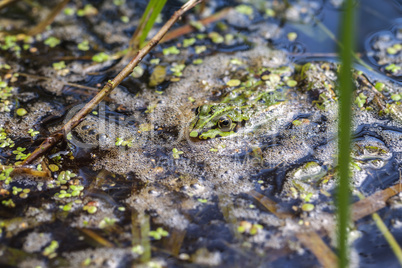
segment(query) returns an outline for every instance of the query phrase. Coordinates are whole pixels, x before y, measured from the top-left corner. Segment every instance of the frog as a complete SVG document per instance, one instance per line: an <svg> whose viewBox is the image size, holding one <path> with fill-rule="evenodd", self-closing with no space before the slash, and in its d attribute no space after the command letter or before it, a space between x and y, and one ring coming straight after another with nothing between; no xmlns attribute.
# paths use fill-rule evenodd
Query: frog
<svg viewBox="0 0 402 268"><path fill-rule="evenodd" d="M251 132L256 129L269 118L269 111L271 111L284 103L286 99L284 95L284 83L276 78L273 84L272 81L252 81L248 80L243 82L237 87L230 89L228 93L224 95L220 101L198 106L195 111L195 118L190 124L189 136L201 140L211 139L219 137L225 138ZM260 119L256 120L257 116Z"/></svg>

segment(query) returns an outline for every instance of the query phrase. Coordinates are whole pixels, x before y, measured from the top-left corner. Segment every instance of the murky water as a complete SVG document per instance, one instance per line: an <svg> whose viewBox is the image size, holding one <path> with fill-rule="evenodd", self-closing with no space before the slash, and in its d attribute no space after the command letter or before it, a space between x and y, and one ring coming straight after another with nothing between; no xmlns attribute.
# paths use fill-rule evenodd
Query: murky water
<svg viewBox="0 0 402 268"><path fill-rule="evenodd" d="M0 181L0 218L2 265L25 267L185 267L257 267L288 266L309 267L322 265L319 255L306 245L300 234L314 232L335 252L334 198L336 181L337 85L336 43L328 32L338 33L340 8L335 1L290 1L290 7L279 1L208 1L203 12L207 16L234 6L222 19L205 26L205 30L193 32L158 46L141 63L142 73L129 77L41 162L34 164L33 169L50 170L51 178L32 177L23 172L9 180L3 171ZM111 55L126 47L146 4L140 1L126 1L121 7L109 1L89 1L84 3L72 2L67 7L84 12L83 16L60 13L52 27L23 48L24 41L2 39L1 44L17 43L22 48L20 53L14 46L4 47L0 54L1 76L13 89L10 97L3 91L0 116L1 136L0 164L11 165L38 146L43 139L58 129L92 97L100 86L117 73L112 67L118 60L98 64L90 60L94 54L104 51ZM359 2L356 50L363 61L355 67L364 73L357 77L354 109L351 187L367 196L399 182L402 126L398 112L401 95L401 42L400 3L388 0ZM376 267L381 263L397 266L397 259L369 216L354 223L351 259L353 266ZM247 113L247 119L236 121L231 134L219 125L234 114L222 112L216 115L217 123L201 131L218 133L217 137L205 139L190 135L198 107L216 106L229 104L243 114ZM14 31L30 26L45 9L22 2L0 10L2 30ZM400 201L398 196L386 208L377 211L396 239L400 242ZM162 21L181 5L178 1L168 1ZM61 42L52 48L47 39L56 36ZM92 4L98 13L85 12L84 4ZM76 46L88 40L89 51L81 50ZM17 116L18 108L25 108L27 115ZM32 19L21 16L32 9ZM273 97L277 103L266 109ZM15 72L21 73L15 80L11 78ZM56 67L62 60L66 66Z"/></svg>

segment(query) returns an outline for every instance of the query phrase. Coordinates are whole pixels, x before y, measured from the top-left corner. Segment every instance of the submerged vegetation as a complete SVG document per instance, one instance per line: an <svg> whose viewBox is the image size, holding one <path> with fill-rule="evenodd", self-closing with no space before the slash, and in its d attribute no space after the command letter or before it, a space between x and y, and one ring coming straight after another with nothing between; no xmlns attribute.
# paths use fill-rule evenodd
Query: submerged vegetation
<svg viewBox="0 0 402 268"><path fill-rule="evenodd" d="M396 265L401 257L399 176L402 126L401 113L402 88L400 84L401 25L394 26L386 36L380 32L368 37L366 51L351 55L351 28L341 40L343 62L338 64L331 51L316 53L309 38L321 36L328 37L312 41L334 46L338 41L325 18L325 11L336 10L338 16L345 11L335 3L324 4L319 1L189 1L182 7L174 1L64 1L45 3L38 1L0 1L0 247L0 265L26 267L174 267L178 266L241 267L276 266L329 267L378 263L386 256L390 265ZM354 58L364 65L353 66L344 60ZM378 243L367 242L377 238L377 225L383 236ZM352 24L348 16L343 27ZM338 132L343 146L337 146Z"/></svg>

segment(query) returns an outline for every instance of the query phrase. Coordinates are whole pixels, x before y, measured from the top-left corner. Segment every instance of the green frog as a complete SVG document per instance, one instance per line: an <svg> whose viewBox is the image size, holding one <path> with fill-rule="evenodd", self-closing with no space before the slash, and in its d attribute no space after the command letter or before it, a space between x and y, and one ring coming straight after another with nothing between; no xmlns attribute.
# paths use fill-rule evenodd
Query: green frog
<svg viewBox="0 0 402 268"><path fill-rule="evenodd" d="M217 103L207 104L200 106L196 109L196 118L191 122L189 136L193 138L206 139L231 136L237 134L251 132L259 127L263 122L267 122L269 118L269 112L285 102L284 94L287 86L283 82L279 74L272 74L266 75L267 81L262 81L263 74L260 80L255 81L253 77L243 82L238 86L231 90Z"/></svg>

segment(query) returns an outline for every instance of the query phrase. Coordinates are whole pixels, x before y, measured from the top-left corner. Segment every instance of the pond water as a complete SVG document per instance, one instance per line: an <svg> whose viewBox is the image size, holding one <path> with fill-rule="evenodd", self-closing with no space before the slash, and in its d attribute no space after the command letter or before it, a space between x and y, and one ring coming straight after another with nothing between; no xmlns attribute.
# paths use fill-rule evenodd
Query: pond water
<svg viewBox="0 0 402 268"><path fill-rule="evenodd" d="M337 77L337 36L341 12L340 1L209 1L176 24L175 28L218 13L222 17L157 46L142 62L135 72L126 79L58 145L32 166L12 172L8 167L24 159L48 136L59 129L96 94L97 90L121 69L119 52L125 49L146 6L146 1L121 1L70 1L48 29L31 38L21 33L39 23L56 4L39 1L14 3L0 10L0 94L0 162L5 169L0 175L0 264L5 267L315 267L334 265L336 250L335 189L336 185ZM402 36L401 5L397 0L377 1L357 2L355 85L351 174L352 202L358 202L357 191L367 196L399 183L402 141L401 100ZM398 261L370 215L358 219L351 224L350 258L352 267L398 266ZM397 241L402 241L400 196L396 195L378 213ZM180 5L181 1L168 1L152 36ZM318 252L317 247L326 247L327 253Z"/></svg>

